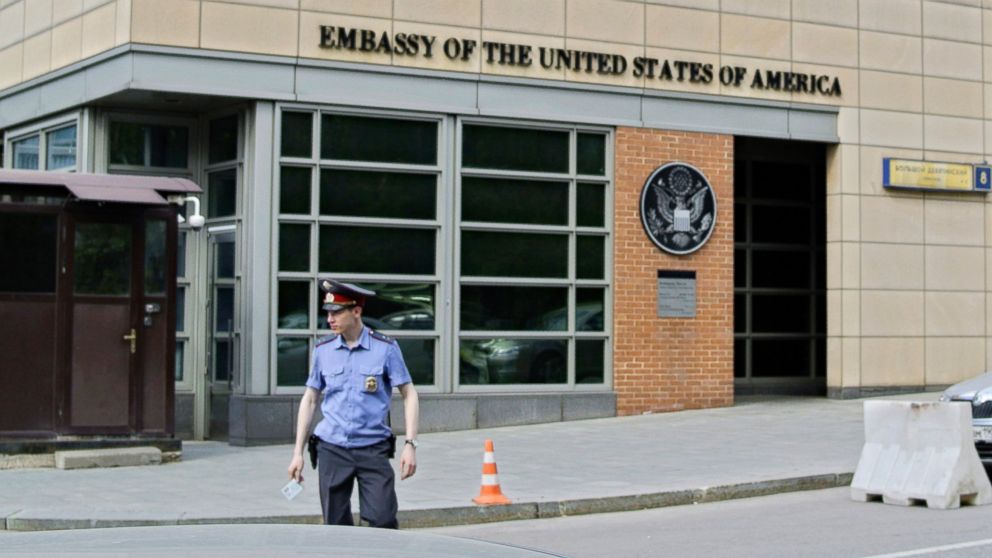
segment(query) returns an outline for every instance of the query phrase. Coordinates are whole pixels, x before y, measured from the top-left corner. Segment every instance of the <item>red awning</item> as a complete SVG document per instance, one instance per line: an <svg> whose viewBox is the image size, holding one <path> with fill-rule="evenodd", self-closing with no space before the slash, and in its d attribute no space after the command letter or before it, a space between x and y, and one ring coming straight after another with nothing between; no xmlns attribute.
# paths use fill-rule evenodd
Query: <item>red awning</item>
<svg viewBox="0 0 992 558"><path fill-rule="evenodd" d="M173 194L201 193L202 189L190 180L181 178L120 175L91 174L0 169L0 185L64 187L80 200L102 202L133 203L152 205L167 205L165 196Z"/></svg>

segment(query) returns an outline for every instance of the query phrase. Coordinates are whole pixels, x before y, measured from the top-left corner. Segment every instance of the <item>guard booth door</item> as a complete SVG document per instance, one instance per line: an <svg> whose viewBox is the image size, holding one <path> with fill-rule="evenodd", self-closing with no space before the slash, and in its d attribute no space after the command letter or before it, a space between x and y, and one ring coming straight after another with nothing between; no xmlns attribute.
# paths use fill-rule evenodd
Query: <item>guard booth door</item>
<svg viewBox="0 0 992 558"><path fill-rule="evenodd" d="M63 376L59 382L57 423L61 432L75 434L171 434L173 418L171 388L175 348L168 332L173 328L174 310L169 303L174 297L174 283L167 280L175 274L175 243L167 240L176 236L176 218L170 209L147 209L122 206L110 210L76 209L67 214L62 242L59 285L63 323Z"/></svg>

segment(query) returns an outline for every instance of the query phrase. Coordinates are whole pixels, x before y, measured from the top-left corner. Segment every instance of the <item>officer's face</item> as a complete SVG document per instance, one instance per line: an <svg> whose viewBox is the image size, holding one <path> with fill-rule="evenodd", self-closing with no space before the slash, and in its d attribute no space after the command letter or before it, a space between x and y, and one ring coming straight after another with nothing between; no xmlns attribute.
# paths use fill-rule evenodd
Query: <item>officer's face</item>
<svg viewBox="0 0 992 558"><path fill-rule="evenodd" d="M360 316L361 314L361 308L357 306L347 308L343 308L335 312L328 311L327 321L330 328L333 332L339 334L345 331L349 331L361 326Z"/></svg>

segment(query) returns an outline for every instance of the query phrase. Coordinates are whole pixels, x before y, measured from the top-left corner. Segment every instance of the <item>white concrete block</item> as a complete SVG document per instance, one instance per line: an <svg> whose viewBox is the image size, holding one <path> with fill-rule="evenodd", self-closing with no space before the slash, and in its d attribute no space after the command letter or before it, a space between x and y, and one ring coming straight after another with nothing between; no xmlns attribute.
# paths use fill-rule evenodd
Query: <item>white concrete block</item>
<svg viewBox="0 0 992 558"><path fill-rule="evenodd" d="M953 402L866 401L864 405L865 444L851 484L851 498L857 501L881 500L886 503L906 506L925 502L928 507L941 509L956 508L962 504L981 505L992 503L992 487L975 449L971 423L971 407L968 403Z"/></svg>
<svg viewBox="0 0 992 558"><path fill-rule="evenodd" d="M160 464L162 460L162 451L155 447L134 447L132 448L118 448L106 449L55 451L55 467L61 469L134 466Z"/></svg>

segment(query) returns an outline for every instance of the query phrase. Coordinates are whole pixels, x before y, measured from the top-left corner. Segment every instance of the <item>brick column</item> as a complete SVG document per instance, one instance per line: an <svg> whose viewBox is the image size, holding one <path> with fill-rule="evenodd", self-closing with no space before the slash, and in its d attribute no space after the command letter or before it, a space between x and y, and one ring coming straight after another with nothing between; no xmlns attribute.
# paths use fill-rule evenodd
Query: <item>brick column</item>
<svg viewBox="0 0 992 558"><path fill-rule="evenodd" d="M622 127L617 129L615 150L614 329L613 375L618 415L726 406L733 404L733 229L733 136ZM639 208L641 190L649 174L660 165L680 160L695 166L708 178L716 194L718 210L715 229L707 243L691 255L675 256L661 250L651 242L641 224ZM697 314L695 318L658 318L657 313L657 271L661 270L696 270L697 286Z"/></svg>

